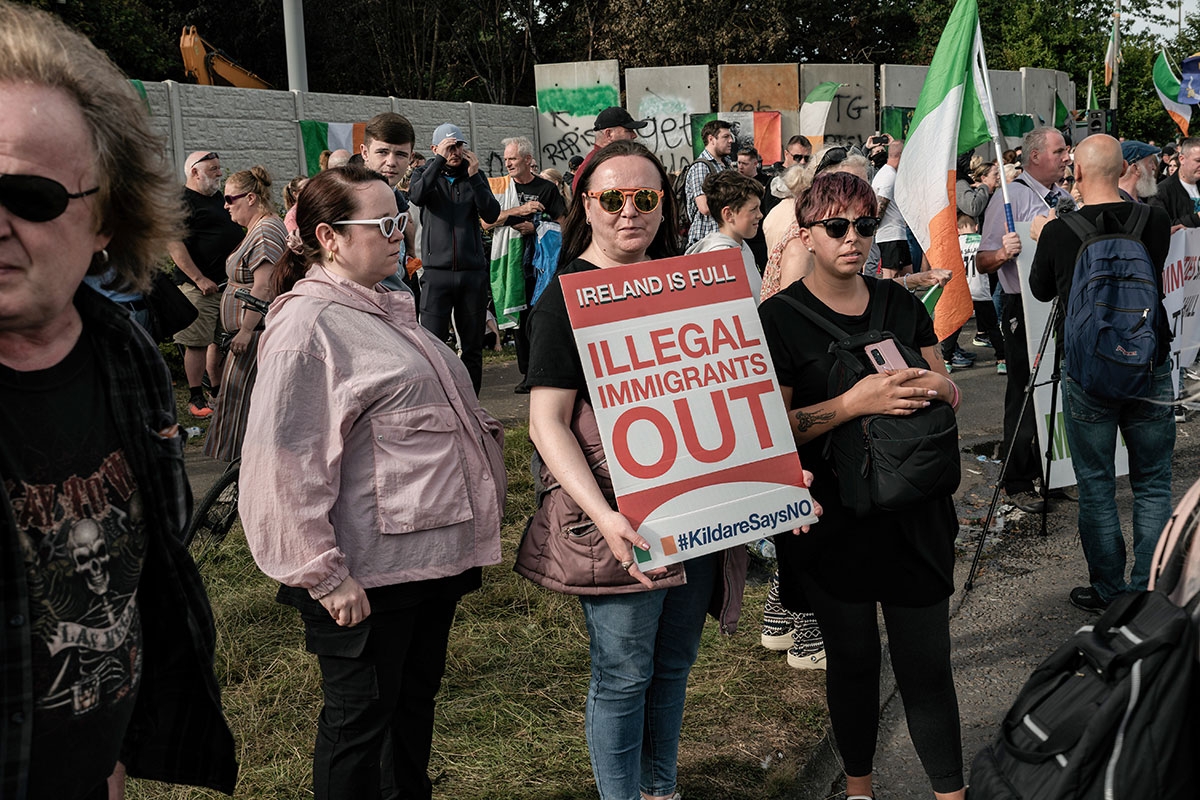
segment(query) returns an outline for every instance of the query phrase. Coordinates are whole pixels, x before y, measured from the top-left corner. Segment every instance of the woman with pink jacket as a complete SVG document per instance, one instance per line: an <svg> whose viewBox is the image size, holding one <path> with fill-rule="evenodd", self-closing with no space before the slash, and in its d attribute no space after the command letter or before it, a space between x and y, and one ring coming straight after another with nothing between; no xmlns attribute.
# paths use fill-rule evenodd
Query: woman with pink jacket
<svg viewBox="0 0 1200 800"><path fill-rule="evenodd" d="M500 526L506 487L500 425L479 406L466 370L453 352L418 325L411 293L383 291L378 283L395 272L402 234L394 195L381 175L350 165L318 174L301 191L296 210L303 254L290 253L276 266L277 293L259 348L259 369L243 451L240 510L252 553L263 572L282 583L277 599L298 609L305 627L307 648L319 657L325 693L314 754L314 789L316 798L374 798L391 786L403 797L431 798L427 768L432 740L434 701L444 669L449 630L459 597L481 585L481 567L500 561Z"/></svg>

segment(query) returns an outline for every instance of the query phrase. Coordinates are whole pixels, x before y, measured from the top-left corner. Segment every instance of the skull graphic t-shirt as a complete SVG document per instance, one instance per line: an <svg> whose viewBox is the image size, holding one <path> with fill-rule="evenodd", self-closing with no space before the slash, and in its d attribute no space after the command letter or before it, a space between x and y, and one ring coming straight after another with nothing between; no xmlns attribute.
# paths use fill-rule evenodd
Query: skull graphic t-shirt
<svg viewBox="0 0 1200 800"><path fill-rule="evenodd" d="M137 601L137 588L145 552L145 527L134 477L111 419L101 376L86 332L65 360L48 369L21 373L0 365L0 475L13 509L23 559L32 636L34 708L29 797L69 798L83 796L101 784L115 765L142 673L141 627Z"/></svg>

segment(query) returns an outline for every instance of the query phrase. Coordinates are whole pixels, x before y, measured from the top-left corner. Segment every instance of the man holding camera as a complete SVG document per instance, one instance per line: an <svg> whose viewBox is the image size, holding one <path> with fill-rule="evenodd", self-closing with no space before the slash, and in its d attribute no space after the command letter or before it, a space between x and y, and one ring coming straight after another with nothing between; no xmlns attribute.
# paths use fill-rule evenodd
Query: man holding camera
<svg viewBox="0 0 1200 800"><path fill-rule="evenodd" d="M421 279L421 324L441 340L447 340L452 313L461 345L463 362L470 374L476 394L480 391L482 376L482 350L489 293L490 257L483 247L480 222L495 223L500 214L500 206L479 168L479 161L459 127L445 122L437 128L433 137L433 156L423 168L413 173L410 183L410 200L421 209L421 239L424 270Z"/></svg>

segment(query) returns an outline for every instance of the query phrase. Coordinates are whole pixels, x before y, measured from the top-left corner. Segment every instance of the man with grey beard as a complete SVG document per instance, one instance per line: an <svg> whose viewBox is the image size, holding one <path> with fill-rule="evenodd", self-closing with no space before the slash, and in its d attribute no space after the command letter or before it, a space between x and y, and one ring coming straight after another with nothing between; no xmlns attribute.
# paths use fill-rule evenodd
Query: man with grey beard
<svg viewBox="0 0 1200 800"><path fill-rule="evenodd" d="M1161 148L1134 140L1128 140L1121 143L1121 149L1126 168L1119 181L1119 193L1124 201L1140 203L1156 195L1158 187L1156 172Z"/></svg>

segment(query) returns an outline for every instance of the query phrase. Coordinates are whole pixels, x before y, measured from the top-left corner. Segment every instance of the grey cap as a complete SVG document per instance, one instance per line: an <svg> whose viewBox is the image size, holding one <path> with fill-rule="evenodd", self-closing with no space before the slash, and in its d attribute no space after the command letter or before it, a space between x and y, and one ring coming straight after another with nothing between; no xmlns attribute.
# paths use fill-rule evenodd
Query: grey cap
<svg viewBox="0 0 1200 800"><path fill-rule="evenodd" d="M437 127L433 135L432 145L438 145L447 138L454 137L459 143L469 148L469 142L464 138L462 130L458 126L451 123L444 123Z"/></svg>

